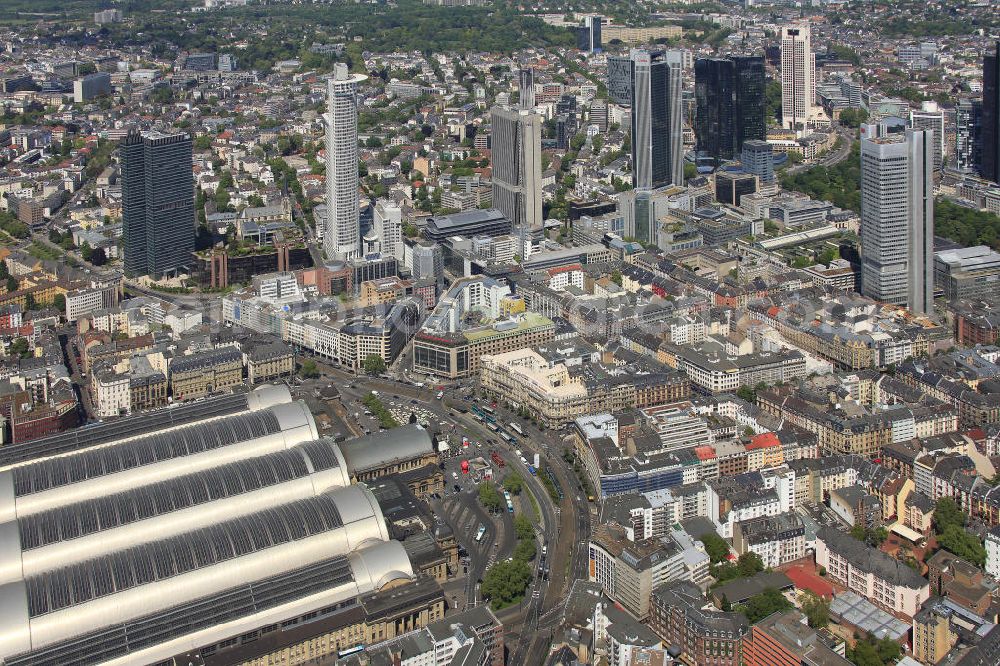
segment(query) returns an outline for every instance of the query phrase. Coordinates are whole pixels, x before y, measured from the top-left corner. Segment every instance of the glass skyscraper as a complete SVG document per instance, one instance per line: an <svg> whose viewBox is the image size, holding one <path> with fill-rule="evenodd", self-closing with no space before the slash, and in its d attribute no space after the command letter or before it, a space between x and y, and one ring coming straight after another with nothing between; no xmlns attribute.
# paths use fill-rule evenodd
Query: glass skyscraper
<svg viewBox="0 0 1000 666"><path fill-rule="evenodd" d="M984 178L1000 183L1000 40L995 44L995 51L984 57L983 76L982 124L981 131L982 144L981 149L981 173Z"/></svg>
<svg viewBox="0 0 1000 666"><path fill-rule="evenodd" d="M131 277L149 275L155 278L186 272L191 264L195 243L194 182L192 170L192 139L185 133L169 134L131 130L120 147L125 274Z"/></svg>
<svg viewBox="0 0 1000 666"><path fill-rule="evenodd" d="M764 62L761 56L735 56L731 58L708 58L698 59L695 64L695 83L696 111L694 125L698 155L711 158L716 166L722 161L734 159L740 155L745 141L766 139Z"/></svg>
<svg viewBox="0 0 1000 666"><path fill-rule="evenodd" d="M680 52L648 51L634 50L631 57L631 81L633 186L637 189L657 188L672 184L683 184L683 159L681 103L682 86L681 81L682 61Z"/></svg>

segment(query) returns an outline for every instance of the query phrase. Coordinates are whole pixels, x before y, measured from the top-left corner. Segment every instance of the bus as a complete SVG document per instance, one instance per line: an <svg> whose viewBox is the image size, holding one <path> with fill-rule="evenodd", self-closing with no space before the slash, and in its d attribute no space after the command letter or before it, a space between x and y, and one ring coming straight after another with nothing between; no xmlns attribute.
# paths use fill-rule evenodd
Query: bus
<svg viewBox="0 0 1000 666"><path fill-rule="evenodd" d="M508 490L504 490L503 493L507 506L509 513L514 513L514 509L511 495Z"/></svg>
<svg viewBox="0 0 1000 666"><path fill-rule="evenodd" d="M436 396L437 401L438 400L442 400L444 393L443 391L439 391Z"/></svg>
<svg viewBox="0 0 1000 666"><path fill-rule="evenodd" d="M479 408L486 414L492 415L496 412L495 411L491 406L485 405Z"/></svg>
<svg viewBox="0 0 1000 666"><path fill-rule="evenodd" d="M480 524L475 537L475 542L481 542L486 532L486 528L484 524Z"/></svg>
<svg viewBox="0 0 1000 666"><path fill-rule="evenodd" d="M519 435L523 437L524 433L521 427L517 423L513 422L512 421L509 425L511 429Z"/></svg>
<svg viewBox="0 0 1000 666"><path fill-rule="evenodd" d="M498 432L499 430L498 426L494 423L487 423L487 427L492 431L494 432Z"/></svg>
<svg viewBox="0 0 1000 666"><path fill-rule="evenodd" d="M532 476L536 475L536 468L533 466L529 464L528 466L528 470L529 472Z"/></svg>

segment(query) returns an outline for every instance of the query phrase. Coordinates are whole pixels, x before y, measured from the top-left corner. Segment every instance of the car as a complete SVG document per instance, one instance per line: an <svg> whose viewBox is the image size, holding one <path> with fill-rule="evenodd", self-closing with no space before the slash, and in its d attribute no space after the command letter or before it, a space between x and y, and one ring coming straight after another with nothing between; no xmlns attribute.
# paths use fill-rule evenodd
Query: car
<svg viewBox="0 0 1000 666"><path fill-rule="evenodd" d="M458 475L457 472L453 472L452 475L453 479L457 480L458 479Z"/></svg>
<svg viewBox="0 0 1000 666"><path fill-rule="evenodd" d="M415 399L411 399L410 402L410 404L417 405L415 404L419 404L419 401Z"/></svg>
<svg viewBox="0 0 1000 666"><path fill-rule="evenodd" d="M454 484L454 489L456 493L461 492L461 488L460 485L456 484Z"/></svg>

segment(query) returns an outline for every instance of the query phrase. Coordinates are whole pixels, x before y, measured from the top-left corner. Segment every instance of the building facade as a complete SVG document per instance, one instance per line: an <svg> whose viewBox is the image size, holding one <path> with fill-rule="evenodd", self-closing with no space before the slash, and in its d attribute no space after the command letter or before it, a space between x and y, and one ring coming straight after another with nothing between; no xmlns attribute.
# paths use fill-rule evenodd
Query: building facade
<svg viewBox="0 0 1000 666"><path fill-rule="evenodd" d="M178 274L187 271L192 261L195 237L194 186L192 167L192 139L185 133L167 135L157 132L140 133L133 130L126 137L120 149L125 274L131 277L150 275L157 277L167 274Z"/></svg>
<svg viewBox="0 0 1000 666"><path fill-rule="evenodd" d="M327 216L323 239L325 252L329 258L350 259L357 257L360 251L358 151L357 125L358 111L357 87L368 78L363 75L351 74L345 64L339 63L335 65L333 77L328 80L328 111L325 116L326 126L326 182Z"/></svg>
<svg viewBox="0 0 1000 666"><path fill-rule="evenodd" d="M933 132L908 130L903 137L863 139L861 145L861 217L860 228L862 260L862 293L878 301L907 307L916 314L932 312L934 287L933 268L934 204L933 183Z"/></svg>
<svg viewBox="0 0 1000 666"><path fill-rule="evenodd" d="M805 128L815 104L816 90L815 56L811 46L811 27L804 25L784 26L781 31L781 72L782 94L782 121L785 128Z"/></svg>
<svg viewBox="0 0 1000 666"><path fill-rule="evenodd" d="M491 110L492 185L492 205L504 215L514 226L541 229L543 221L542 214L541 117L528 111L495 107Z"/></svg>

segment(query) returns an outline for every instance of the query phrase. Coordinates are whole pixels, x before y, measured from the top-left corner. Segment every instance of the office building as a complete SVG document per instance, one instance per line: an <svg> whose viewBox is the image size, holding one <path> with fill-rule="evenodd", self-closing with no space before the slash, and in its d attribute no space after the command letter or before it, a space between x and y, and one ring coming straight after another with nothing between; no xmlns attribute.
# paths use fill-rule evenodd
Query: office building
<svg viewBox="0 0 1000 666"><path fill-rule="evenodd" d="M816 84L815 75L815 57L811 45L811 28L807 25L783 26L781 33L781 72L782 94L782 118L784 127L794 129L804 128L812 112L815 101Z"/></svg>
<svg viewBox="0 0 1000 666"><path fill-rule="evenodd" d="M933 268L934 203L932 174L934 132L907 129L905 135L861 140L861 211L862 293L876 300L906 307L917 313L931 313L933 302Z"/></svg>
<svg viewBox="0 0 1000 666"><path fill-rule="evenodd" d="M968 173L977 171L981 168L982 154L982 131L983 115L982 100L965 98L959 100L956 110L956 140L954 165L960 171Z"/></svg>
<svg viewBox="0 0 1000 666"><path fill-rule="evenodd" d="M367 79L365 75L351 74L346 64L339 63L335 65L333 77L328 80L328 112L325 116L326 130L326 180L327 216L323 242L328 258L351 259L358 257L360 252L360 240L357 114L357 89L359 84Z"/></svg>
<svg viewBox="0 0 1000 666"><path fill-rule="evenodd" d="M989 180L1000 183L1000 41L997 41L994 50L984 57L983 72L982 131L981 130L982 142L981 173L983 177Z"/></svg>
<svg viewBox="0 0 1000 666"><path fill-rule="evenodd" d="M732 206L739 206L741 196L756 193L757 185L757 179L753 174L738 172L720 171L715 174L716 200L720 203Z"/></svg>
<svg viewBox="0 0 1000 666"><path fill-rule="evenodd" d="M695 61L695 79L696 113L694 125L698 154L713 159L713 163L716 167L723 161L738 158L746 140L762 140L766 139L764 62L761 56L735 56L730 58L702 58Z"/></svg>
<svg viewBox="0 0 1000 666"><path fill-rule="evenodd" d="M97 97L102 96L110 95L112 91L111 80L111 75L106 72L98 72L88 75L74 81L74 103L85 103Z"/></svg>
<svg viewBox="0 0 1000 666"><path fill-rule="evenodd" d="M932 144L932 152L934 160L934 171L941 171L944 157L944 149L945 123L944 112L935 101L923 101L920 111L910 110L909 125L915 130L930 130L934 132Z"/></svg>
<svg viewBox="0 0 1000 666"><path fill-rule="evenodd" d="M754 139L744 141L741 156L741 163L744 172L757 176L761 183L772 183L774 179L774 168L772 147L767 141Z"/></svg>
<svg viewBox="0 0 1000 666"><path fill-rule="evenodd" d="M402 209L391 200L381 199L376 202L374 210L374 231L378 239L379 245L379 250L381 254L401 259L403 255L402 243L403 239L402 230Z"/></svg>
<svg viewBox="0 0 1000 666"><path fill-rule="evenodd" d="M622 106L631 106L631 70L632 64L630 56L607 56L607 83L609 98L613 103Z"/></svg>
<svg viewBox="0 0 1000 666"><path fill-rule="evenodd" d="M592 53L601 50L602 46L602 31L603 17L598 15L584 17L582 25L577 28L577 46L579 50Z"/></svg>
<svg viewBox="0 0 1000 666"><path fill-rule="evenodd" d="M525 110L530 110L534 108L535 104L534 74L532 68L523 68L519 70L519 108Z"/></svg>
<svg viewBox="0 0 1000 666"><path fill-rule="evenodd" d="M120 149L125 274L131 277L146 275L159 276L184 273L191 263L195 237L194 184L192 169L192 140L186 133L168 134L157 132L140 133L133 129L127 135Z"/></svg>
<svg viewBox="0 0 1000 666"><path fill-rule="evenodd" d="M589 124L596 125L601 132L607 132L609 125L609 120L608 105L606 101L600 100L594 100L591 104L589 112Z"/></svg>
<svg viewBox="0 0 1000 666"><path fill-rule="evenodd" d="M512 110L496 106L491 111L492 137L491 141L493 169L492 174L492 203L514 226L540 229L544 221L542 217L541 117L525 110Z"/></svg>
<svg viewBox="0 0 1000 666"><path fill-rule="evenodd" d="M682 54L677 51L655 51L633 50L631 54L631 78L633 186L636 190L653 189L669 185L683 185L683 161L681 91Z"/></svg>
<svg viewBox="0 0 1000 666"><path fill-rule="evenodd" d="M934 264L934 275L935 285L943 291L945 298L951 301L984 299L996 293L1000 287L1000 254L987 246L972 247L943 250L935 253Z"/></svg>

